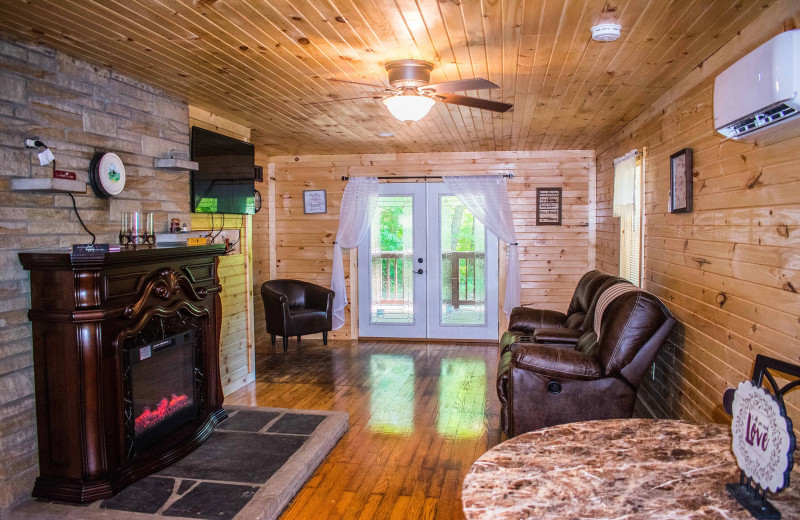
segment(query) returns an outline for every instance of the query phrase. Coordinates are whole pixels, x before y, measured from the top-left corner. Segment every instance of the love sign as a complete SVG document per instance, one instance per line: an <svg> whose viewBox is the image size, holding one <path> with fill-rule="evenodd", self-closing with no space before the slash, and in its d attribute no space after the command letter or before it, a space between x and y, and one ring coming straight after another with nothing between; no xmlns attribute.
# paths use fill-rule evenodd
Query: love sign
<svg viewBox="0 0 800 520"><path fill-rule="evenodd" d="M791 469L791 454L793 447L791 427L787 421L781 405L775 397L762 388L756 386L750 381L742 381L734 394L732 409L733 413L732 430L733 443L732 447L739 466L744 473L763 489L775 493L788 485L788 475Z"/></svg>

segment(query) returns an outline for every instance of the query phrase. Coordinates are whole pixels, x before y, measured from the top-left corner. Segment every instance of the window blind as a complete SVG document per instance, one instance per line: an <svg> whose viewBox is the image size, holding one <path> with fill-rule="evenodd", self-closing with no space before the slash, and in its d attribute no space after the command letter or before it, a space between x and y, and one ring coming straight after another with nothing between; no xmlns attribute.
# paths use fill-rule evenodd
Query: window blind
<svg viewBox="0 0 800 520"><path fill-rule="evenodd" d="M615 174L614 215L620 217L620 255L619 260L620 276L627 279L636 285L640 286L641 242L642 200L641 194L642 180L642 162L637 162L635 152L626 155L615 162Z"/></svg>

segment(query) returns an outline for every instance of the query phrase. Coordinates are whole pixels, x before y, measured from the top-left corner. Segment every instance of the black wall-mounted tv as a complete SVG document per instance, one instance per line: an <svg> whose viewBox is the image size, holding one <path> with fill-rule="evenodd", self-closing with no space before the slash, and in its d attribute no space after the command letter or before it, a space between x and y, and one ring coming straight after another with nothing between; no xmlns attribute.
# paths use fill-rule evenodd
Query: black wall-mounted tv
<svg viewBox="0 0 800 520"><path fill-rule="evenodd" d="M191 137L191 160L199 162L199 169L192 172L191 192L192 212L205 213L254 214L254 180L254 145L197 127L193 127Z"/></svg>

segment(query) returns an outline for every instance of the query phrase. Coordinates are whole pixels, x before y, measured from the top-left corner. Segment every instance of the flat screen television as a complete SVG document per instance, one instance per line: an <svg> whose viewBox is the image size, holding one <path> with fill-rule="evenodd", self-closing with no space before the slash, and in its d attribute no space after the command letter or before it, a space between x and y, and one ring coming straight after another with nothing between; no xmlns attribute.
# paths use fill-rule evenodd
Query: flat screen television
<svg viewBox="0 0 800 520"><path fill-rule="evenodd" d="M255 191L254 180L255 175L254 148L252 144L200 128L193 126L191 137L191 159L199 163L198 170L192 172L191 188L192 212L206 213L254 214L254 195Z"/></svg>

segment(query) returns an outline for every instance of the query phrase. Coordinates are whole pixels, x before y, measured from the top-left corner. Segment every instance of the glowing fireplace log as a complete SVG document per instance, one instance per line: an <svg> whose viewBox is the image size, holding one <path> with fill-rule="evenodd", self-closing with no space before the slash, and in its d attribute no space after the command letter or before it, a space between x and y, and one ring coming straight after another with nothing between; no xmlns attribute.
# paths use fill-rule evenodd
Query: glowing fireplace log
<svg viewBox="0 0 800 520"><path fill-rule="evenodd" d="M172 394L170 399L162 398L155 410L151 411L149 407L145 407L143 412L135 419L135 432L138 434L154 426L179 410L192 404L188 396L184 394L179 396Z"/></svg>

